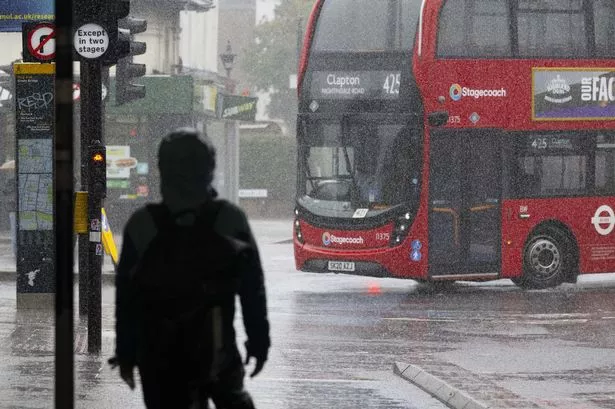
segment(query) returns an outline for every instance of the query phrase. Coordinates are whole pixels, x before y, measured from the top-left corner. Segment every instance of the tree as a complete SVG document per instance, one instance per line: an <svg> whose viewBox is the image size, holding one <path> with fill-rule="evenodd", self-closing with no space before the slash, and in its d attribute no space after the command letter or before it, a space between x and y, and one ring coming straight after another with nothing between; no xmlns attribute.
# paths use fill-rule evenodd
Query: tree
<svg viewBox="0 0 615 409"><path fill-rule="evenodd" d="M270 117L284 120L288 125L290 129L294 129L297 111L297 97L295 89L289 89L289 75L297 73L299 49L298 50L299 38L302 42L305 27L315 0L281 0L280 4L275 7L275 19L259 24L255 30L255 36L252 46L247 50L242 63L242 68L254 86L259 91L269 92L271 100L267 108L267 113Z"/></svg>

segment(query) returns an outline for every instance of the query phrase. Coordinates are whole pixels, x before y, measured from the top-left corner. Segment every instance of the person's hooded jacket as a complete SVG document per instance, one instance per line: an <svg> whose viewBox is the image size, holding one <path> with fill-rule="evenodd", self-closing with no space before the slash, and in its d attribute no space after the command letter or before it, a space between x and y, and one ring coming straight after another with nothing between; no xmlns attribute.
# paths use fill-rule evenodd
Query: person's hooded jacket
<svg viewBox="0 0 615 409"><path fill-rule="evenodd" d="M215 167L215 150L209 138L190 128L182 128L168 135L161 143L159 151L160 186L164 204L172 214L185 213L184 210L199 209L205 202L216 200L216 193L211 186ZM248 340L246 344L249 355L266 360L270 343L264 277L256 244L245 215L241 209L229 202L223 201L213 227L218 234L225 235L250 243L253 249L253 259L250 263L251 268L243 277L239 293L244 324ZM143 206L132 215L125 226L121 254L117 268L116 285L116 355L119 364L123 366L134 366L138 364L137 357L135 314L131 301L130 280L140 259L157 233L156 225L148 210ZM233 362L241 362L235 341L233 330L230 348L232 355L228 359ZM175 220L181 224L194 222L194 216L189 213ZM234 308L230 313L234 316Z"/></svg>

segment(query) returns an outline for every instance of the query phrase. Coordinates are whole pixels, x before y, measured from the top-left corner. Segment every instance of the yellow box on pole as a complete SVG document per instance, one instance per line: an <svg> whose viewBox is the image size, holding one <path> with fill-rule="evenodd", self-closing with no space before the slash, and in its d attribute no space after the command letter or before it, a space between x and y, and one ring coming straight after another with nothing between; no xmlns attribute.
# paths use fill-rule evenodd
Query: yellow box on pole
<svg viewBox="0 0 615 409"><path fill-rule="evenodd" d="M75 192L74 207L74 232L78 234L88 234L88 192L82 191Z"/></svg>

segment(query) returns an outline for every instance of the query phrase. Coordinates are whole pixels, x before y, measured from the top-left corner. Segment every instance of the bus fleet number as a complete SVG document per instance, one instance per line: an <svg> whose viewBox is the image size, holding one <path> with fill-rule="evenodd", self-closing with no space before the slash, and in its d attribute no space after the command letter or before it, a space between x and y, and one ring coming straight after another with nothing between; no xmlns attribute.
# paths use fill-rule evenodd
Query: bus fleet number
<svg viewBox="0 0 615 409"><path fill-rule="evenodd" d="M393 94L397 95L399 94L400 86L400 73L396 73L398 74L388 74L386 77L383 87L385 94Z"/></svg>
<svg viewBox="0 0 615 409"><path fill-rule="evenodd" d="M389 241L390 239L390 234L388 233L377 232L375 236L376 236L376 240L377 240L384 241L382 240Z"/></svg>

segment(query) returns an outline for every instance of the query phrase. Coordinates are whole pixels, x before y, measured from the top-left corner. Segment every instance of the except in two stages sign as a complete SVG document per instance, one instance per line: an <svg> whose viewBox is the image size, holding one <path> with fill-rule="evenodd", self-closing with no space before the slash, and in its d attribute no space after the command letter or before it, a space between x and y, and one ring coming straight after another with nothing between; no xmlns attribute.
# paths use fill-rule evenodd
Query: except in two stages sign
<svg viewBox="0 0 615 409"><path fill-rule="evenodd" d="M109 36L104 27L94 23L89 23L83 25L76 30L74 36L74 48L79 55L87 59L95 59L104 55L109 47Z"/></svg>

